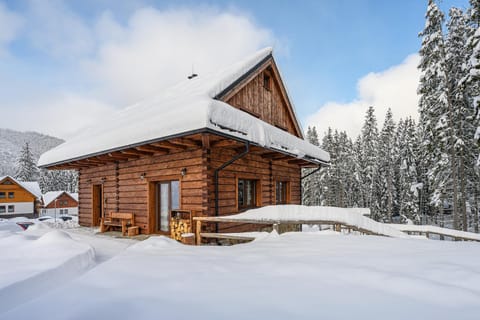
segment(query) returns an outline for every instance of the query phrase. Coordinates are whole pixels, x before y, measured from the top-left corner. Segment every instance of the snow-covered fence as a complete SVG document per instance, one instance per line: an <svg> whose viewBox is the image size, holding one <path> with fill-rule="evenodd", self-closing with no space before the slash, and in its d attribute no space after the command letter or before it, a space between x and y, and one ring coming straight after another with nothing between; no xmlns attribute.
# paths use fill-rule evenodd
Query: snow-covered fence
<svg viewBox="0 0 480 320"><path fill-rule="evenodd" d="M480 234L439 227L438 226L424 225L395 224L390 224L390 226L400 231L404 232L408 234L412 234L425 235L428 239L431 234L442 236L450 237L455 240L476 241L480 241Z"/></svg>
<svg viewBox="0 0 480 320"><path fill-rule="evenodd" d="M380 223L366 217L363 215L371 213L369 209L361 208L344 208L294 205L275 205L249 210L243 213L229 216L207 217L197 217L193 218L196 223L196 243L201 244L202 238L232 238L231 234L207 233L202 233L202 224L207 223L238 223L268 225L272 225L274 229L278 229L280 225L289 225L312 224L332 225L335 230L347 229L365 234L404 238L408 238L408 235L386 224Z"/></svg>

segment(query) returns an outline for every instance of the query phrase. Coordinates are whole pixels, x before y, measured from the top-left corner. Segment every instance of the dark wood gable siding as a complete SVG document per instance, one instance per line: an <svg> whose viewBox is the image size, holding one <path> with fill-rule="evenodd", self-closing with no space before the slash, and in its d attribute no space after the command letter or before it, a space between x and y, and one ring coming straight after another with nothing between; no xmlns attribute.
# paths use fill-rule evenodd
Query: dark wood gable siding
<svg viewBox="0 0 480 320"><path fill-rule="evenodd" d="M286 94L273 64L270 63L253 74L244 84L240 84L238 88L234 89L231 93L226 95L223 100L229 104L279 128L283 129L296 136L301 137L300 129L293 118L293 110L286 98ZM265 76L270 78L270 85L265 88Z"/></svg>

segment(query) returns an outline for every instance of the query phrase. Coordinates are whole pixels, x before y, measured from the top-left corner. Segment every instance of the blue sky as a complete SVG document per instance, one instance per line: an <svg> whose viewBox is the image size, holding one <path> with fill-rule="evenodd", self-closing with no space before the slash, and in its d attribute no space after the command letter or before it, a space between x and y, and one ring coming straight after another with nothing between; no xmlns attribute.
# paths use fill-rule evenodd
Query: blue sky
<svg viewBox="0 0 480 320"><path fill-rule="evenodd" d="M87 103L90 109L108 113L113 108L122 107L150 93L156 88L131 90L127 78L119 82L118 66L110 61L117 59L124 65L129 61L118 58L128 55L140 59L135 50L156 50L143 43L132 38L142 38L139 30L149 30L149 26L136 27L135 18L171 21L172 26L151 24L151 30L161 29L157 39L168 37L168 33L183 32L191 20L219 20L218 25L233 31L231 35L223 33L206 35L206 31L194 34L203 27L210 30L206 22L198 22L191 31L193 40L186 37L181 47L184 51L189 41L195 42L187 59L193 60L216 56L213 62L184 61L188 70L193 63L206 70L212 68L214 62L230 62L265 45L273 45L276 57L302 122L306 125L320 123L322 118L331 119L319 126L324 130L326 125L342 128L352 128L350 133L355 135L362 117L359 105L374 103L389 104L389 99L402 100L394 95L411 96L414 85L410 86L409 93L393 93L388 97L379 97L382 93L375 92L379 82L392 81L391 86L404 87L400 84L413 81L415 59L406 61L408 56L417 52L420 44L417 34L423 29L426 0L382 1L378 0L278 1L123 1L100 0L72 1L0 1L0 13L15 17L19 25L7 36L0 34L0 71L1 95L7 97L0 107L12 109L12 116L0 121L0 126L23 130L32 129L62 136L71 134L76 126L91 123L85 114L76 122L63 127L36 124L35 117L23 122L18 115L14 116L11 104L23 112L41 109L57 115L62 112L62 105L70 105L69 113L82 108L72 106ZM159 65L152 69L168 76L169 80L158 80L156 75L149 74L144 77L157 82L159 90L177 80L180 75ZM356 123L341 124L341 110L345 105L358 110ZM228 42L227 37L240 39L236 54L214 42ZM464 8L469 4L466 0L444 1L439 6L445 11L452 6ZM196 40L201 36L212 37L203 45L211 47L210 55L203 47L196 56L197 48L204 43ZM317 113L322 108L332 110L336 117ZM415 110L412 99L404 101L410 110ZM162 50L181 50L175 47L163 44ZM119 54L109 55L113 47L123 50ZM159 63L167 64L169 55L159 58ZM142 79L142 66L136 68L138 78ZM3 19L3 24L14 25L9 19ZM228 14L228 18L220 19L221 14ZM128 94L117 94L125 88ZM121 75L127 75L133 70L126 70Z"/></svg>

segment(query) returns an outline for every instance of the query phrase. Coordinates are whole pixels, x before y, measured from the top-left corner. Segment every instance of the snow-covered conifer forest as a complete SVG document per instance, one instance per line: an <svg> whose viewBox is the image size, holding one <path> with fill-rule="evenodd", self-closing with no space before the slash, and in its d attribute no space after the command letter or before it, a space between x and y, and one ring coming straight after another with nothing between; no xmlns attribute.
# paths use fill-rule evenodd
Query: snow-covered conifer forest
<svg viewBox="0 0 480 320"><path fill-rule="evenodd" d="M40 154L60 144L64 140L34 132L21 132L13 130L0 128L0 176L9 175L16 178L21 181L38 181L42 191L43 192L62 190L70 192L76 192L78 187L78 176L75 171L67 170L59 170L51 171L37 168L37 162Z"/></svg>
<svg viewBox="0 0 480 320"><path fill-rule="evenodd" d="M429 1L424 29L419 33L422 43L419 53L421 60L418 66L421 76L418 92L420 99L418 107L419 121L407 117L395 123L390 110L383 124L377 124L373 105L368 109L362 130L358 137L349 137L345 132L329 129L320 142L316 127L308 127L307 138L313 143L319 145L331 154L332 162L330 167L324 168L305 179L303 201L306 205L327 205L343 207L370 207L374 219L385 222L410 220L419 224L430 224L477 232L479 228L478 214L480 203L479 141L480 135L479 119L480 69L480 1L471 0L469 9L463 11L458 8L451 8L446 16L433 1Z"/></svg>

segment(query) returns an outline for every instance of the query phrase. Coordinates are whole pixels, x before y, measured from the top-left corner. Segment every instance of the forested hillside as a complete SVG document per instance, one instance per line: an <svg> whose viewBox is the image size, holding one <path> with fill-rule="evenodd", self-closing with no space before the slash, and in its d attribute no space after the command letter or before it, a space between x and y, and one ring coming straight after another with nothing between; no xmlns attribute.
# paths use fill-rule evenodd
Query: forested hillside
<svg viewBox="0 0 480 320"><path fill-rule="evenodd" d="M35 160L36 161L42 153L58 145L64 140L35 132L21 132L8 129L4 129L0 128L0 176L7 175L15 175L16 171L16 163L20 155L22 149L26 142L28 144Z"/></svg>

